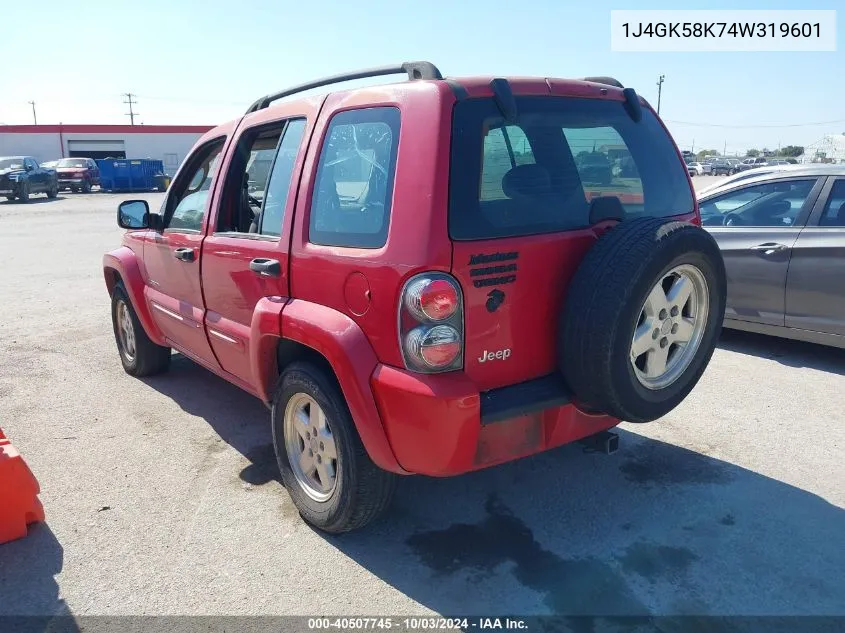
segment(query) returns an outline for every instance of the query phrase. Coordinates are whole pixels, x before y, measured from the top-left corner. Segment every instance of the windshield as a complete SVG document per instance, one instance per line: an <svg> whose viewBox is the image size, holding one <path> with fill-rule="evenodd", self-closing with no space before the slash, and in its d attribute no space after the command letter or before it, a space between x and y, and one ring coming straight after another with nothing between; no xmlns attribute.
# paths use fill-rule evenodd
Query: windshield
<svg viewBox="0 0 845 633"><path fill-rule="evenodd" d="M4 170L8 169L17 170L24 168L23 159L19 158L10 158L8 159L0 159L0 170Z"/></svg>
<svg viewBox="0 0 845 633"><path fill-rule="evenodd" d="M625 217L644 215L664 217L690 213L695 207L688 178L673 142L652 112L644 107L642 121L634 122L619 101L550 97L517 97L518 118L506 124L493 99L469 99L458 104L454 111L450 181L449 230L453 239L472 240L563 231L588 226L591 204L598 198L604 204L620 206Z"/></svg>
<svg viewBox="0 0 845 633"><path fill-rule="evenodd" d="M87 167L87 159L82 159L69 158L67 159L63 159L57 162L56 167L74 167L83 168Z"/></svg>

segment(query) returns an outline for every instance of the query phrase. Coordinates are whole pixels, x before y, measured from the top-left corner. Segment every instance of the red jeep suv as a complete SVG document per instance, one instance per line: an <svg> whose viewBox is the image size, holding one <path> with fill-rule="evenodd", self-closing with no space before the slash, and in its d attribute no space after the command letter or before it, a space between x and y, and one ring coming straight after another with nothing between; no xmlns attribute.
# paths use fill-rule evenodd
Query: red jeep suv
<svg viewBox="0 0 845 633"><path fill-rule="evenodd" d="M329 77L260 98L241 118L215 128L200 139L180 169L156 213L143 201L125 201L117 209L124 244L103 258L120 360L128 374L141 377L166 370L174 349L264 401L270 409L276 454L284 483L304 520L328 532L344 532L367 524L388 506L398 475L451 476L522 457L578 440L614 443L609 430L622 420L645 423L666 414L686 397L707 367L723 317L726 285L723 262L715 242L702 228L689 177L677 148L647 102L612 78L446 78L429 62L415 62ZM347 80L407 72L408 81L283 100L299 92ZM600 152L605 170L591 168Z"/></svg>

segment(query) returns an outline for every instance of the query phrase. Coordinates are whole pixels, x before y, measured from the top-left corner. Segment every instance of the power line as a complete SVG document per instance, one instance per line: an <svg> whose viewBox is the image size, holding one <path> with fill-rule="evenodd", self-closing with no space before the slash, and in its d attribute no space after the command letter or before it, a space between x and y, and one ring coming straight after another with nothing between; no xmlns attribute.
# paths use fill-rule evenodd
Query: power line
<svg viewBox="0 0 845 633"><path fill-rule="evenodd" d="M742 129L763 129L786 128L808 127L813 126L837 124L845 122L845 119L793 124L774 124L752 125L719 124L703 123L697 123L684 121L664 120L668 123L676 125L685 125L699 127Z"/></svg>
<svg viewBox="0 0 845 633"><path fill-rule="evenodd" d="M123 93L128 98L123 102L128 104L129 108L129 113L126 115L130 117L130 124L134 126L134 118L139 115L133 111L133 105L137 105L137 101L133 102L133 97L137 96L132 93Z"/></svg>

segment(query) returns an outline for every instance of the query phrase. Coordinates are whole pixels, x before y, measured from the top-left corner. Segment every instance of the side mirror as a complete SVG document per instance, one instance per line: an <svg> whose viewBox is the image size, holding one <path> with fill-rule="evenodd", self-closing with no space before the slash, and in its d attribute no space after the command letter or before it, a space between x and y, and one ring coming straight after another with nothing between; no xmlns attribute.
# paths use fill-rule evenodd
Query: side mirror
<svg viewBox="0 0 845 633"><path fill-rule="evenodd" d="M118 209L117 222L120 227L126 229L143 229L150 228L150 217L149 206L147 202L143 200L129 200L120 203Z"/></svg>
<svg viewBox="0 0 845 633"><path fill-rule="evenodd" d="M33 171L34 167L30 164L28 162L25 166L26 171L28 172Z"/></svg>

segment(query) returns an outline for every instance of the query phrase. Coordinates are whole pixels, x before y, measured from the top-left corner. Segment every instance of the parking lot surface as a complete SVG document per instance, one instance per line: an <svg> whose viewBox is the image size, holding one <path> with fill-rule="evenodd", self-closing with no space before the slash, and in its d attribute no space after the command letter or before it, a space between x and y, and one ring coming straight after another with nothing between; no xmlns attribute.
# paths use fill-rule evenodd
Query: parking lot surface
<svg viewBox="0 0 845 633"><path fill-rule="evenodd" d="M179 356L163 376L139 380L124 374L116 352L101 265L102 253L120 243L114 216L118 200L134 196L63 194L54 202L39 196L29 205L0 202L0 423L40 480L47 519L22 540L0 546L0 614L545 614L845 614L845 510L845 351L726 331L710 366L693 394L669 416L648 425L620 425L620 450L613 457L586 453L576 445L455 479L403 478L390 515L365 530L338 537L319 534L301 522L277 477L267 411L259 401ZM156 208L161 194L146 195ZM697 187L718 179L698 177Z"/></svg>

